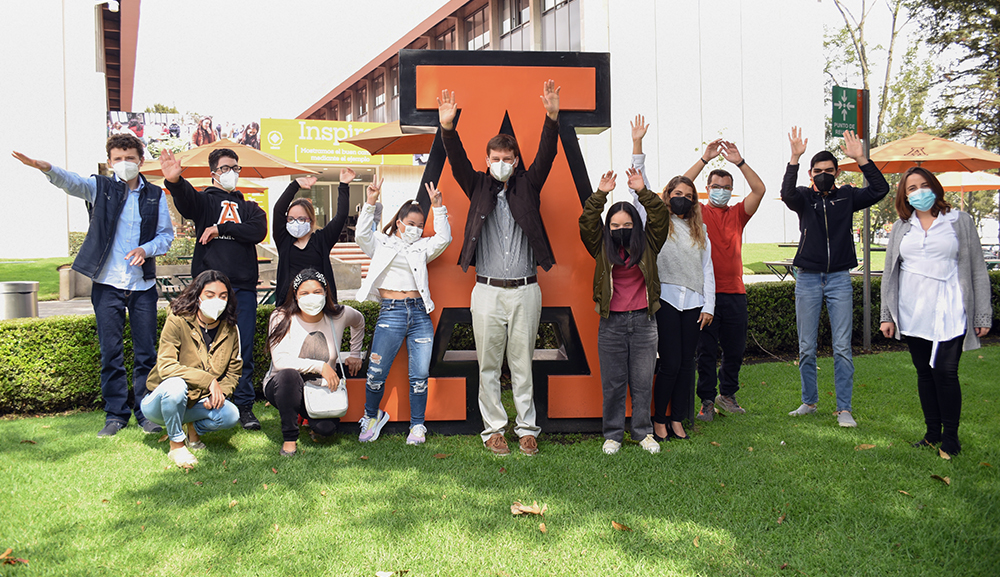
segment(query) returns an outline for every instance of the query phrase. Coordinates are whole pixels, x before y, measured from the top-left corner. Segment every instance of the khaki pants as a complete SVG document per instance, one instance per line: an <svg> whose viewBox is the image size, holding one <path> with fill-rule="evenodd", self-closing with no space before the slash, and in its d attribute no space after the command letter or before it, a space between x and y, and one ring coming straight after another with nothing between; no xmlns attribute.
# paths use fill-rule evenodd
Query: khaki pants
<svg viewBox="0 0 1000 577"><path fill-rule="evenodd" d="M496 433L504 433L508 418L501 402L500 376L505 348L511 375L514 402L517 415L515 433L520 437L527 435L537 436L541 429L535 425L536 413L533 396L532 360L541 311L541 291L537 283L514 288L500 288L477 282L472 292L470 307L480 374L479 405L484 423L484 430L481 434L484 441Z"/></svg>

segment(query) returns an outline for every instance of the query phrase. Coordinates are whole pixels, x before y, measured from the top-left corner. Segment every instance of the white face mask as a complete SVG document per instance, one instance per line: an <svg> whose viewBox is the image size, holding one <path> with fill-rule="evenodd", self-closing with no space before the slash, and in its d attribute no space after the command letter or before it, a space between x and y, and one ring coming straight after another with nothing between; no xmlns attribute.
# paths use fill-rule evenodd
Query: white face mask
<svg viewBox="0 0 1000 577"><path fill-rule="evenodd" d="M322 312L326 304L326 296L323 294L309 294L298 297L298 305L301 310L308 315L314 316Z"/></svg>
<svg viewBox="0 0 1000 577"><path fill-rule="evenodd" d="M303 223L296 220L286 224L286 229L290 235L297 239L301 238L311 231L311 223L307 222Z"/></svg>
<svg viewBox="0 0 1000 577"><path fill-rule="evenodd" d="M405 230L400 233L402 240L408 244L412 244L421 238L423 232L423 228L410 225L405 225L404 222Z"/></svg>
<svg viewBox="0 0 1000 577"><path fill-rule="evenodd" d="M121 161L113 165L113 171L120 180L127 182L138 176L140 170L139 165L133 162L125 161Z"/></svg>
<svg viewBox="0 0 1000 577"><path fill-rule="evenodd" d="M510 164L502 161L497 161L490 164L490 172L495 179L501 182L506 182L514 172L514 164Z"/></svg>
<svg viewBox="0 0 1000 577"><path fill-rule="evenodd" d="M227 301L216 297L206 299L201 301L199 307L200 312L210 321L214 321L218 319L226 308L227 306Z"/></svg>
<svg viewBox="0 0 1000 577"><path fill-rule="evenodd" d="M216 178L219 184L224 190L231 192L235 189L238 179L238 174L232 170Z"/></svg>

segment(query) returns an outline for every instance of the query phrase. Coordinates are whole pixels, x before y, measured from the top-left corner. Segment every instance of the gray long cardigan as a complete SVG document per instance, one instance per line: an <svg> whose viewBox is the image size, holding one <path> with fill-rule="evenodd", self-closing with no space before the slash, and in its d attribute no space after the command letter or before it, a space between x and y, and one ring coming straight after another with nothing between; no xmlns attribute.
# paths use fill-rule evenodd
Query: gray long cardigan
<svg viewBox="0 0 1000 577"><path fill-rule="evenodd" d="M990 301L991 289L980 241L972 219L967 213L958 211L958 219L952 223L959 242L958 269L959 284L962 292L963 305L967 316L967 328L962 350L971 350L979 348L980 342L975 333L974 327L992 327L992 311ZM890 233L881 288L881 322L892 322L896 324L895 339L900 340L901 336L898 330L898 309L899 275L901 261L899 250L902 239L912 226L909 221L897 220L894 224Z"/></svg>

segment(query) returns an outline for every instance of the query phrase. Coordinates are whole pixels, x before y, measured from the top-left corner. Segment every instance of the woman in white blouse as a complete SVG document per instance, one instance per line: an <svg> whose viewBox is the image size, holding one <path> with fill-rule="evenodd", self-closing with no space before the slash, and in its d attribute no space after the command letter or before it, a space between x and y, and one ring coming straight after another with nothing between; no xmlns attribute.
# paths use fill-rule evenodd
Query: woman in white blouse
<svg viewBox="0 0 1000 577"><path fill-rule="evenodd" d="M391 222L379 233L372 226L382 180L368 185L366 203L362 206L357 225L356 242L366 254L372 258L367 275L357 294L363 300L380 300L381 308L373 336L366 382L365 414L361 421L360 442L373 442L391 417L379 407L383 397L385 383L395 357L404 342L407 348L410 388L409 392L410 430L405 443L415 445L425 442L426 429L424 422L430 361L432 352L434 331L429 314L435 308L429 290L427 264L444 252L451 241L451 231L446 207L442 203L441 193L430 182L426 185L434 216L434 236L422 237L426 215L417 201L407 201L400 208Z"/></svg>
<svg viewBox="0 0 1000 577"><path fill-rule="evenodd" d="M881 290L881 332L888 338L905 336L917 374L917 387L926 425L926 434L914 447L927 447L941 444L940 450L950 455L957 455L961 449L958 435L961 401L958 367L962 351L979 348L979 338L987 334L992 323L989 282L978 234L969 214L954 209L945 201L943 187L933 174L922 168L914 167L903 174L897 191L895 205L900 218L893 226L890 235Z"/></svg>
<svg viewBox="0 0 1000 577"><path fill-rule="evenodd" d="M268 401L279 410L282 428L283 444L279 452L284 456L295 455L299 430L298 417L308 418L302 389L306 381L323 378L331 391L345 385L336 371L342 336L346 327L351 329L350 355L346 362L348 372L355 376L362 365L361 352L366 320L358 310L334 302L327 278L312 268L301 271L293 280L284 304L276 308L270 317L267 344L272 360L271 366L264 380L264 394ZM339 419L309 419L308 424L313 438L329 436L336 432Z"/></svg>

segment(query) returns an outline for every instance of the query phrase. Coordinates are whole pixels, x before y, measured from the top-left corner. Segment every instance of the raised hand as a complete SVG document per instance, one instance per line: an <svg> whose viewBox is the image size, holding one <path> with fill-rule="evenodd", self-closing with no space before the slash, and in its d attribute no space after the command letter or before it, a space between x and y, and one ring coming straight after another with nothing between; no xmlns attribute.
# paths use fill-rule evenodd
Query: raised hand
<svg viewBox="0 0 1000 577"><path fill-rule="evenodd" d="M369 204L374 206L380 194L382 184L384 180L383 178L378 178L377 180L373 179L373 182L369 184L366 190L366 202Z"/></svg>
<svg viewBox="0 0 1000 577"><path fill-rule="evenodd" d="M843 133L843 136L845 143L840 147L842 152L847 156L861 163L861 161L864 157L864 149L862 140L858 138L856 134L852 131L848 130Z"/></svg>
<svg viewBox="0 0 1000 577"><path fill-rule="evenodd" d="M543 93L541 97L543 105L550 119L557 120L559 111L559 93L562 87L556 87L554 80L549 79L543 85Z"/></svg>
<svg viewBox="0 0 1000 577"><path fill-rule="evenodd" d="M454 127L454 121L457 111L457 106L454 93L447 90L442 90L442 95L438 98L439 110L439 122L443 130L452 130Z"/></svg>
<svg viewBox="0 0 1000 577"><path fill-rule="evenodd" d="M738 164L744 160L736 144L730 141L723 141L721 155L728 161L734 164Z"/></svg>
<svg viewBox="0 0 1000 577"><path fill-rule="evenodd" d="M340 172L340 183L348 184L353 181L356 176L355 171L350 168L342 168Z"/></svg>
<svg viewBox="0 0 1000 577"><path fill-rule="evenodd" d="M724 142L721 137L708 143L707 144L701 158L707 162L709 162L716 158L719 154Z"/></svg>
<svg viewBox="0 0 1000 577"><path fill-rule="evenodd" d="M646 187L641 174L638 170L631 166L626 172L628 179L628 185L631 190L640 191Z"/></svg>
<svg viewBox="0 0 1000 577"><path fill-rule="evenodd" d="M177 160L174 154L171 150L164 148L159 158L160 166L165 180L174 183L178 182L183 169L179 160Z"/></svg>
<svg viewBox="0 0 1000 577"><path fill-rule="evenodd" d="M808 142L808 139L803 139L801 135L802 133L801 128L793 126L789 135L789 139L791 150L791 164L797 164L800 157L805 153Z"/></svg>
<svg viewBox="0 0 1000 577"><path fill-rule="evenodd" d="M27 166L38 169L43 172L47 172L52 169L52 165L46 161L33 159L17 151L12 151L12 156Z"/></svg>
<svg viewBox="0 0 1000 577"><path fill-rule="evenodd" d="M633 141L641 141L644 137L650 125L645 123L644 116L637 114L634 121L630 121L631 131L631 137Z"/></svg>
<svg viewBox="0 0 1000 577"><path fill-rule="evenodd" d="M432 207L439 207L443 206L442 201L442 195L440 190L435 187L433 182L427 182L425 186L431 201Z"/></svg>
<svg viewBox="0 0 1000 577"><path fill-rule="evenodd" d="M304 177L299 177L295 179L299 186L303 189L311 189L312 185L317 182L318 178L314 176L308 176Z"/></svg>
<svg viewBox="0 0 1000 577"><path fill-rule="evenodd" d="M614 190L616 183L616 175L613 171L609 171L602 175L597 189L603 192L609 193Z"/></svg>

